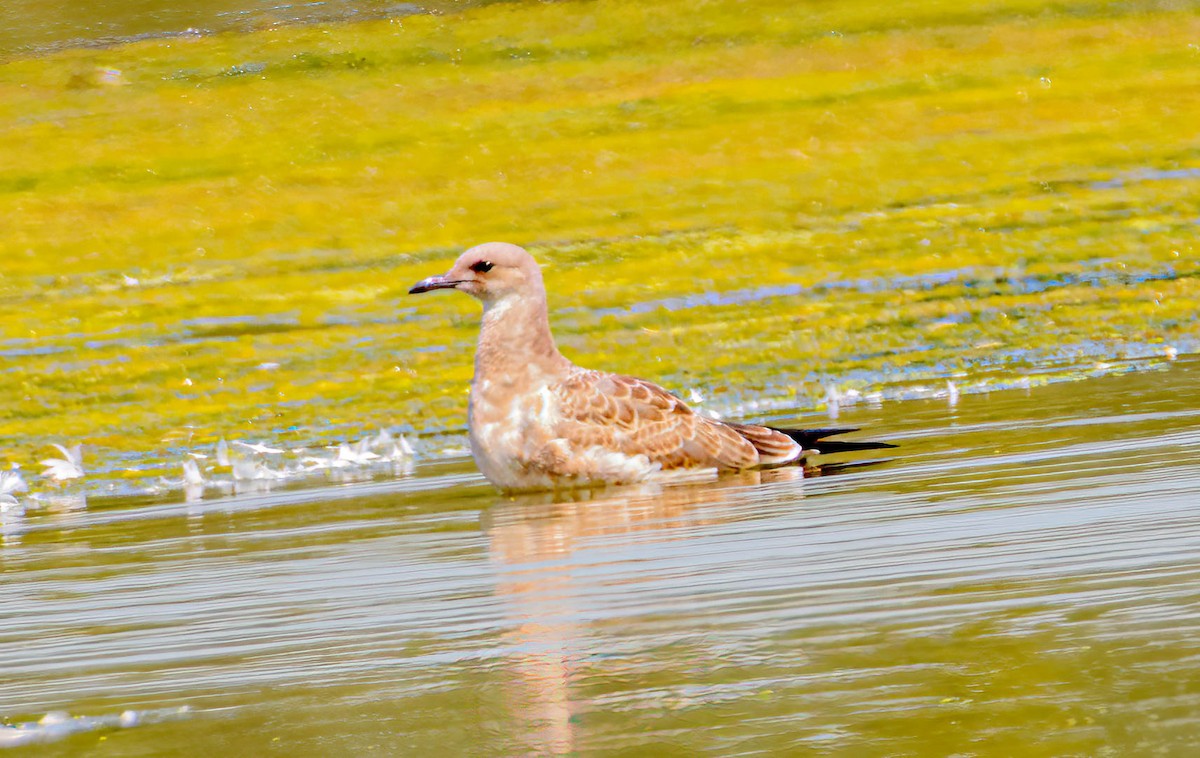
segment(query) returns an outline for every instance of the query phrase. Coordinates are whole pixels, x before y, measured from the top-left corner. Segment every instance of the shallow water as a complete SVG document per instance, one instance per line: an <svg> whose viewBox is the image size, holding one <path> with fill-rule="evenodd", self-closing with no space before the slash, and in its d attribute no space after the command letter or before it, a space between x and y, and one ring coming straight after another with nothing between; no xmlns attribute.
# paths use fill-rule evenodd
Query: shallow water
<svg viewBox="0 0 1200 758"><path fill-rule="evenodd" d="M794 470L646 490L509 501L493 493L464 458L419 468L414 479L174 505L92 504L87 511L43 512L6 526L0 561L0 713L12 726L57 710L92 721L0 733L0 743L57 738L16 750L45 755L171 755L222 750L234 755L618 753L709 754L808 752L841 755L1183 755L1200 746L1200 559L1200 411L1195 406L1200 360L1152 370L990 394L843 408L839 420L902 444L895 461L805 480Z"/></svg>
<svg viewBox="0 0 1200 758"><path fill-rule="evenodd" d="M152 0L124 3L115 3L92 0L13 0L0 7L0 60L11 55L25 55L76 46L97 46L157 37L193 37L203 34L271 28L291 24L398 17L422 12L422 8L438 9L441 4L435 1L421 5L383 0L326 0L291 2L272 0L203 0L184 4Z"/></svg>

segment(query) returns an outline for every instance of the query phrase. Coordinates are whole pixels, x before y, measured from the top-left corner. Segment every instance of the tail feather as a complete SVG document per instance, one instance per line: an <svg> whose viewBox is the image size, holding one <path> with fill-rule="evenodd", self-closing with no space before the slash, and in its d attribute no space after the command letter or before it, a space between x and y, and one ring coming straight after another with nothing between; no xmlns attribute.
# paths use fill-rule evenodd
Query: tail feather
<svg viewBox="0 0 1200 758"><path fill-rule="evenodd" d="M857 428L824 428L797 430L767 427L789 437L807 450L815 450L823 454L829 454L867 450L888 449L898 447L894 444L872 441L848 441L828 440L827 437L859 431Z"/></svg>

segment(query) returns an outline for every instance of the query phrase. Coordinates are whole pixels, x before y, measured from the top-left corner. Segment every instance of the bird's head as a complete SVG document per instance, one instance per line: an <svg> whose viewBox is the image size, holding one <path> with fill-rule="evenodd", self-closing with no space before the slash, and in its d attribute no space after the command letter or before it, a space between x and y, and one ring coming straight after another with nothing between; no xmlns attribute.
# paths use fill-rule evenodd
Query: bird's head
<svg viewBox="0 0 1200 758"><path fill-rule="evenodd" d="M464 252L446 274L429 277L417 283L409 290L409 294L418 294L440 289L456 289L476 297L488 305L515 296L541 295L543 291L542 280L538 265L531 255L521 247L509 243L491 242L473 247Z"/></svg>

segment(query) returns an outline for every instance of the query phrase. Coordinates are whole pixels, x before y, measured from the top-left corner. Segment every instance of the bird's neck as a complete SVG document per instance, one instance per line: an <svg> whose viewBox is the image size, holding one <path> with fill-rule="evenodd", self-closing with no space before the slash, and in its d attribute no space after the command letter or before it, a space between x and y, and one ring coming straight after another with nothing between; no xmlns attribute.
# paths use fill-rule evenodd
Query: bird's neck
<svg viewBox="0 0 1200 758"><path fill-rule="evenodd" d="M544 293L513 297L485 303L480 336L475 359L475 380L487 377L502 377L512 380L535 375L549 379L567 370L572 365L557 349L550 329Z"/></svg>

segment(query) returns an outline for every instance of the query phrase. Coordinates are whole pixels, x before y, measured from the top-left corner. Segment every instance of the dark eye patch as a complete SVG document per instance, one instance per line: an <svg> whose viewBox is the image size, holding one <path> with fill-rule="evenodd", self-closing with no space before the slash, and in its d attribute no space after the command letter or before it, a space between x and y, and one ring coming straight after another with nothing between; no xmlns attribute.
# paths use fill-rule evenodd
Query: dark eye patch
<svg viewBox="0 0 1200 758"><path fill-rule="evenodd" d="M483 261L481 260L471 265L470 269L475 272L480 273L488 272L493 268L493 264L489 261Z"/></svg>

